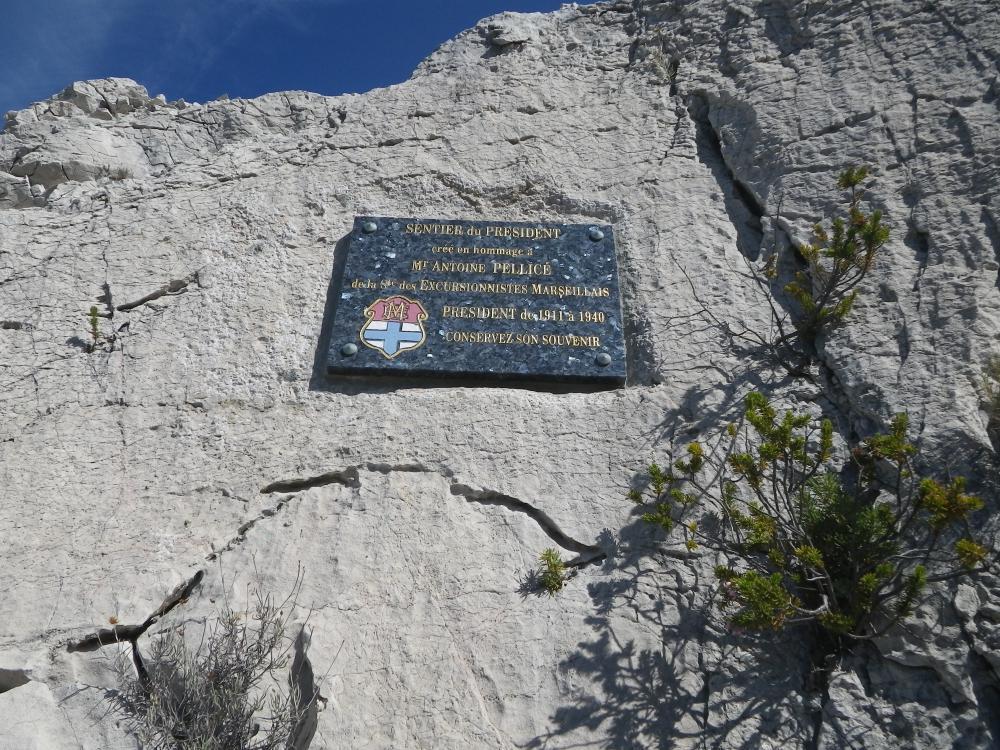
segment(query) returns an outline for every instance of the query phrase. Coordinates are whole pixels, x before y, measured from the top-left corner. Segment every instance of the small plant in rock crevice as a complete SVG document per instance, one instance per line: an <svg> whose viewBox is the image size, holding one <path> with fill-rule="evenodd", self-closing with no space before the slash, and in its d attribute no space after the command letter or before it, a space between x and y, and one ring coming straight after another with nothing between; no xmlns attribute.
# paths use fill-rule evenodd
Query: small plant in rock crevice
<svg viewBox="0 0 1000 750"><path fill-rule="evenodd" d="M724 554L729 561L715 568L721 603L731 627L738 630L777 630L800 622L819 627L833 652L890 631L911 613L930 583L963 576L991 565L995 554L980 542L968 518L983 506L981 499L965 492L964 478L943 482L918 474L914 465L915 447L907 438L908 419L897 414L887 432L873 436L853 450L847 466L837 466L833 459L833 425L826 419L816 424L811 415L777 411L759 392L746 397L743 423L731 425L712 454L697 440L666 467L648 466L649 489L631 491L629 498L643 507L642 519L671 533L679 529L689 551L703 547Z"/></svg>
<svg viewBox="0 0 1000 750"><path fill-rule="evenodd" d="M537 573L538 586L552 597L564 587L566 579L566 566L557 550L553 548L546 548L539 557L540 564Z"/></svg>
<svg viewBox="0 0 1000 750"><path fill-rule="evenodd" d="M102 165L98 170L97 175L98 178L106 178L112 181L121 181L129 179L133 177L131 170L127 167L121 166Z"/></svg>
<svg viewBox="0 0 1000 750"><path fill-rule="evenodd" d="M863 191L858 188L869 174L867 167L850 168L840 174L836 187L850 194L846 217L833 217L829 231L820 224L814 225L814 243L800 246L799 251L808 265L808 273L801 272L784 288L798 303L802 313L795 322L795 336L810 343L822 332L843 322L853 306L857 293L856 289L872 267L877 255L888 239L890 229L882 223L882 213L877 209L868 214L861 210Z"/></svg>
<svg viewBox="0 0 1000 750"><path fill-rule="evenodd" d="M852 309L859 287L874 266L889 236L889 228L883 223L881 210L866 212L863 208L864 191L862 186L869 175L868 167L848 168L838 176L837 188L848 193L845 215L832 218L828 228L817 222L813 228L813 241L797 248L798 256L806 267L782 288L795 307L791 314L780 309L772 288L778 276L776 255L772 255L761 268L747 260L747 267L751 278L763 292L770 308L773 331L765 333L747 327L737 328L710 315L732 335L759 347L768 353L792 375L805 376L814 359L817 338L844 323Z"/></svg>
<svg viewBox="0 0 1000 750"><path fill-rule="evenodd" d="M101 337L99 321L99 312L97 306L91 306L87 315L89 324L89 334L91 338L90 345L90 351L92 352L96 350Z"/></svg>

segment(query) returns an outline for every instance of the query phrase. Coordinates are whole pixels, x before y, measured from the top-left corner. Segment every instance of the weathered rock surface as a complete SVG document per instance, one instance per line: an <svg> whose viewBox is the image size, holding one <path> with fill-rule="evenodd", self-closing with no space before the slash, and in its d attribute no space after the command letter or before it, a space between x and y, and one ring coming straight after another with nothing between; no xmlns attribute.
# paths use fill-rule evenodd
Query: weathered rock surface
<svg viewBox="0 0 1000 750"><path fill-rule="evenodd" d="M795 635L756 640L725 633L710 605L712 558L658 549L621 497L638 471L672 444L733 417L746 390L763 387L778 401L832 416L845 440L869 434L899 410L911 412L928 465L973 476L990 503L985 523L992 530L996 463L978 393L981 369L1000 335L998 198L1000 13L988 3L705 1L567 6L553 14L502 14L442 45L405 83L359 95L324 97L298 91L194 106L154 97L124 78L85 82L9 118L0 140L0 531L5 543L0 584L0 746L114 748L134 745L103 711L110 653L67 652L65 645L116 619L137 623L196 568L209 567L201 591L178 611L181 618L204 618L226 596L238 600L256 573L269 591L287 592L304 564L301 620L312 606L310 656L323 696L313 748L781 747L988 748L1000 741L997 580L986 578L941 593L917 614L910 629L843 662L825 695L812 690L807 644ZM629 387L597 393L336 383L323 377L324 332L334 255L358 213L615 224L631 353ZM743 257L765 256L807 239L810 225L837 205L835 174L858 162L876 167L871 201L884 210L894 233L848 324L823 341L819 385L784 380L723 334L718 321L767 327L769 308L745 276ZM518 593L539 552L562 541L564 556L591 559L553 600ZM90 353L85 313L98 305L102 340Z"/></svg>

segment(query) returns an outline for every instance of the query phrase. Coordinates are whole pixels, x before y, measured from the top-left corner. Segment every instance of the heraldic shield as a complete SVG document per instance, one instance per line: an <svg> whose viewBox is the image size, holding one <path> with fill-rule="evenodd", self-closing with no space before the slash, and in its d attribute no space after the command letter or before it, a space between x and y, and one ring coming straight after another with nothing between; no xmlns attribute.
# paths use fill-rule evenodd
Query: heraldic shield
<svg viewBox="0 0 1000 750"><path fill-rule="evenodd" d="M379 299L364 309L367 320L360 330L360 338L365 345L377 350L390 360L404 352L416 349L424 343L427 336L422 322L427 319L427 313L420 303L401 296L398 295Z"/></svg>

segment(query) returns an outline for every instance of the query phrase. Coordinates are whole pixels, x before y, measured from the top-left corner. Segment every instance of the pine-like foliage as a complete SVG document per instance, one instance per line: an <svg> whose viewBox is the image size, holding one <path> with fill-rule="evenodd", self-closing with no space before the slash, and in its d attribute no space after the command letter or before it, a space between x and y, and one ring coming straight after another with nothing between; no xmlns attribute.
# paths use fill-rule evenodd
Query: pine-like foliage
<svg viewBox="0 0 1000 750"><path fill-rule="evenodd" d="M833 426L827 419L817 423L808 415L776 411L763 395L752 392L746 399L743 426L731 425L711 461L699 441L687 446L685 457L672 461L669 467L649 466L649 490L630 492L630 499L644 507L643 519L670 532L679 527L689 550L702 546L725 553L730 562L715 569L731 625L741 629L778 629L790 623L812 622L839 637L868 638L886 632L910 613L929 582L958 576L983 567L992 555L977 540L968 518L984 504L966 491L963 478L946 483L917 475L912 461L916 449L907 439L908 419L898 414L887 432L868 439L852 453L850 465L838 468L833 462Z"/></svg>
<svg viewBox="0 0 1000 750"><path fill-rule="evenodd" d="M98 308L95 306L91 306L88 313L89 333L91 337L90 348L91 352L95 350L100 340L99 315Z"/></svg>
<svg viewBox="0 0 1000 750"><path fill-rule="evenodd" d="M537 572L537 579L539 587L552 597L563 588L566 578L566 567L558 551L553 548L546 548L539 557L539 568Z"/></svg>
<svg viewBox="0 0 1000 750"><path fill-rule="evenodd" d="M774 289L778 276L778 256L772 254L762 266L746 260L748 276L762 291L771 311L770 331L759 330L722 320L707 308L704 313L736 338L744 340L766 354L793 376L808 376L810 366L816 358L816 339L843 323L853 307L859 286L874 266L889 235L889 228L884 224L880 210L866 212L863 207L864 191L861 185L870 175L866 167L848 168L838 176L837 188L847 193L846 214L831 219L827 228L818 222L813 229L813 242L797 247L799 259L806 265L782 288L788 298L785 309Z"/></svg>
<svg viewBox="0 0 1000 750"><path fill-rule="evenodd" d="M858 188L868 175L867 167L850 168L840 174L836 187L850 194L846 217L833 217L829 230L817 223L814 227L814 243L800 246L799 251L808 265L808 273L797 273L795 280L785 285L785 291L796 300L802 310L794 323L797 336L811 343L819 333L842 322L851 310L857 294L856 288L871 269L879 251L888 239L889 230L882 222L882 215L878 209L866 214L861 208L863 192Z"/></svg>

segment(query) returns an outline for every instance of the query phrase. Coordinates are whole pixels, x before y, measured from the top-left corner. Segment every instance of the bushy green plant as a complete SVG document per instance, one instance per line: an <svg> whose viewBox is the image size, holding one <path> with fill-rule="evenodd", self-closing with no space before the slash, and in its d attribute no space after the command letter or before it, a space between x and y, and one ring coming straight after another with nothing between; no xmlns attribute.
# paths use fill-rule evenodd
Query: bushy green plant
<svg viewBox="0 0 1000 750"><path fill-rule="evenodd" d="M120 688L111 698L112 707L124 717L128 729L139 739L143 747L159 750L287 750L291 745L308 708L292 679L287 690L281 690L278 676L287 666L293 641L288 632L289 619L294 605L294 595L279 603L258 589L250 592L252 604L245 610L234 610L227 606L192 645L182 626L170 627L154 636L149 656L143 658L134 639L129 653L123 651L115 665Z"/></svg>
<svg viewBox="0 0 1000 750"><path fill-rule="evenodd" d="M539 587L552 597L565 586L566 575L566 567L558 551L553 548L546 548L539 557L540 566L537 572L537 579Z"/></svg>
<svg viewBox="0 0 1000 750"><path fill-rule="evenodd" d="M813 226L813 242L795 248L806 267L782 288L797 308L790 314L782 310L775 297L773 287L778 275L778 257L772 255L762 268L747 260L749 275L764 293L771 308L773 331L764 332L745 327L736 331L730 323L722 323L731 334L764 349L793 375L803 376L815 357L815 340L822 334L843 323L853 307L858 287L873 267L889 235L889 228L884 224L880 210L863 211L864 192L862 185L870 173L864 166L846 169L838 176L837 187L848 194L845 215L832 218L828 228L819 223Z"/></svg>
<svg viewBox="0 0 1000 750"><path fill-rule="evenodd" d="M800 246L799 251L809 267L807 271L798 273L793 281L784 288L799 304L802 313L794 323L796 335L810 342L821 332L842 322L852 308L856 295L856 287L866 276L889 235L889 230L882 222L881 212L877 209L868 214L861 210L863 191L858 188L868 175L867 167L849 168L838 176L837 188L850 194L846 217L833 217L829 231L818 223L814 226L814 243Z"/></svg>
<svg viewBox="0 0 1000 750"><path fill-rule="evenodd" d="M929 582L961 575L985 566L990 552L976 540L968 517L983 506L981 499L966 493L964 479L944 483L917 475L913 462L915 447L907 440L908 417L897 415L887 432L869 438L853 452L847 467L833 465L833 424L789 411L779 414L763 395L752 392L746 399L743 424L730 426L716 453L720 460L709 460L701 442L694 442L666 469L654 464L649 467L649 489L632 491L629 498L643 506L643 519L669 532L681 528L688 550L703 546L725 553L732 563L715 569L731 625L744 629L777 629L791 623L811 622L837 636L859 639L883 634L911 612Z"/></svg>

